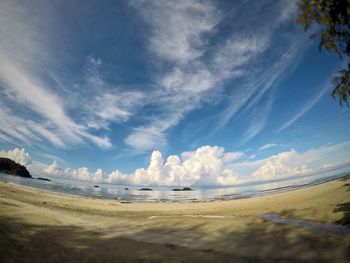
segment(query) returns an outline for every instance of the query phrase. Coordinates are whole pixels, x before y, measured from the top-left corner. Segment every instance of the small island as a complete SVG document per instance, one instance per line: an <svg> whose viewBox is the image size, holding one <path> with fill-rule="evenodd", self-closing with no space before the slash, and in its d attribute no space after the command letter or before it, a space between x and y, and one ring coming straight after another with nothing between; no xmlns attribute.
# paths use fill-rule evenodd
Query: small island
<svg viewBox="0 0 350 263"><path fill-rule="evenodd" d="M37 178L35 178L39 180L51 182L51 180L47 178L39 177Z"/></svg>
<svg viewBox="0 0 350 263"><path fill-rule="evenodd" d="M140 188L139 191L152 191L152 189L150 188Z"/></svg>
<svg viewBox="0 0 350 263"><path fill-rule="evenodd" d="M28 178L32 178L32 177L26 168L26 167L23 166L8 158L0 157L0 172L9 174L22 177Z"/></svg>
<svg viewBox="0 0 350 263"><path fill-rule="evenodd" d="M175 188L171 190L173 191L191 191L193 190L189 187L185 187L183 188Z"/></svg>

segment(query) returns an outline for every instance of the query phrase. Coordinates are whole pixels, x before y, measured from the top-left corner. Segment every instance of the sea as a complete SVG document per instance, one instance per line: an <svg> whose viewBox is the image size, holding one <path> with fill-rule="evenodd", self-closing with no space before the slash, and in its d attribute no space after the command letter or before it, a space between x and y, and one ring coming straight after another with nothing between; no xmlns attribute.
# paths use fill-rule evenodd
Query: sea
<svg viewBox="0 0 350 263"><path fill-rule="evenodd" d="M247 198L281 192L289 191L295 189L303 188L344 177L350 175L350 167L344 167L339 169L325 171L320 173L294 177L281 180L221 187L213 186L193 186L191 191L172 191L176 187L166 186L147 186L152 191L147 191L141 190L142 186L126 185L121 185L99 182L101 183L77 181L54 177L47 177L52 181L45 181L34 178L26 178L0 173L0 181L7 183L44 190L61 194L66 194L94 198L119 200L123 202L208 202L218 200L227 200L243 198Z"/></svg>

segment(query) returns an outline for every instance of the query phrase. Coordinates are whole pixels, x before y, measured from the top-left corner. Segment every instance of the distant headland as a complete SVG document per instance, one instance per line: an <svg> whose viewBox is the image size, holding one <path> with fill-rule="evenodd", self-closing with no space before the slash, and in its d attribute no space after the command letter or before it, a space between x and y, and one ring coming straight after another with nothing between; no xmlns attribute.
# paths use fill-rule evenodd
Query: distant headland
<svg viewBox="0 0 350 263"><path fill-rule="evenodd" d="M0 157L0 172L1 172L17 176L29 178L33 178L32 177L26 168L26 167L23 166L8 158Z"/></svg>

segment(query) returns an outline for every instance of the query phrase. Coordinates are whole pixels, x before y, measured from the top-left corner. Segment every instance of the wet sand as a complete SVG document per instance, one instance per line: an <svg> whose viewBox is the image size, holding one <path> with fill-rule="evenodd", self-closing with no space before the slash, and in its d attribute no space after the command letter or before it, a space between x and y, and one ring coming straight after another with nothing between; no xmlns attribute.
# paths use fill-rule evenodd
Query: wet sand
<svg viewBox="0 0 350 263"><path fill-rule="evenodd" d="M345 226L349 224L350 210L350 177L288 192L237 200L193 203L123 203L119 201L94 199L56 194L10 184L0 183L0 262L350 262L350 235ZM332 225L336 225L336 231L332 231Z"/></svg>

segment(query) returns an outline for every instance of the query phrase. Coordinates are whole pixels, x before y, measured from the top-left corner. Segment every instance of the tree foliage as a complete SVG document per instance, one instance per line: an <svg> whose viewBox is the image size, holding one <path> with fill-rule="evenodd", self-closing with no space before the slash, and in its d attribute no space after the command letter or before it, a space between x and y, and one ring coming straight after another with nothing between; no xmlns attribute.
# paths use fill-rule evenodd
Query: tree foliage
<svg viewBox="0 0 350 263"><path fill-rule="evenodd" d="M317 25L317 32L311 35L312 39L320 38L319 49L324 50L338 54L340 58L344 61L345 66L341 68L333 79L333 82L335 86L332 92L332 96L339 99L340 105L346 103L349 108L350 90L350 0L298 0L299 14L296 21L304 26L305 31L309 30L313 25Z"/></svg>

